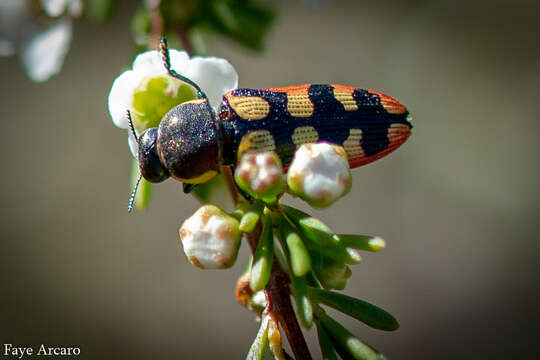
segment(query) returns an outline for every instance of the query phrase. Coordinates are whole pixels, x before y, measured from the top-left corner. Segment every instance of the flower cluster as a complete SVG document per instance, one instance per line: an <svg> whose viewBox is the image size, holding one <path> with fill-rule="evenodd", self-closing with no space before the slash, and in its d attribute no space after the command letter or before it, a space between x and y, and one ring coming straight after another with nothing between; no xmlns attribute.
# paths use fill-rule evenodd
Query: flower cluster
<svg viewBox="0 0 540 360"><path fill-rule="evenodd" d="M321 305L329 306L357 319L374 328L390 331L398 328L398 324L394 317L385 311L367 302L331 291L332 289L343 290L352 274L350 266L361 262L360 251L381 251L385 246L385 241L378 237L359 235L337 234L321 221L297 209L281 203L280 198L287 191L301 198L314 207L327 207L350 191L351 179L346 153L341 147L325 143L304 144L298 148L286 175L283 174L282 165L277 154L271 151L244 154L237 165L235 176L236 184L255 201L241 203L230 216L212 207L213 226L208 226L208 206L204 206L184 222L180 231L180 236L187 258L198 267L211 269L223 267L223 254L227 253L227 266L231 265L229 261L237 256L230 251L238 251L237 242L230 240L239 238L239 233L252 234L260 228L249 271L240 278L237 285L237 300L246 307L262 315L261 326L249 352L248 358L261 358L267 346L277 359L281 353L281 339L268 301L261 301L260 296L271 280L276 263L285 269L297 310L296 316L305 329L309 329L315 322L323 354L328 358L336 358L336 350L343 358L382 359L381 355L353 335L325 312ZM216 244L219 240L224 248L216 257ZM193 245L194 239L199 239L196 252Z"/></svg>

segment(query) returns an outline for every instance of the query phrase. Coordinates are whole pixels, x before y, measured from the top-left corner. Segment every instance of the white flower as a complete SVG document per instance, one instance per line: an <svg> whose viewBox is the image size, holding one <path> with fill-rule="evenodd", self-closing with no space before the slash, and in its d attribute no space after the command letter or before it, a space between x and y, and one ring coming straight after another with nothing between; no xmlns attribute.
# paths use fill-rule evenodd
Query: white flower
<svg viewBox="0 0 540 360"><path fill-rule="evenodd" d="M313 207L322 208L328 207L350 190L352 180L345 150L341 147L336 145L325 143L318 143L316 144L304 144L296 150L293 160L288 170L287 179L290 191L303 199Z"/></svg>
<svg viewBox="0 0 540 360"><path fill-rule="evenodd" d="M63 20L56 23L49 28L32 39L22 53L22 62L26 69L28 75L33 81L40 82L46 81L52 76L58 73L61 69L65 57L69 49L72 38L72 25L70 20Z"/></svg>
<svg viewBox="0 0 540 360"><path fill-rule="evenodd" d="M32 16L30 3L20 0L0 0L0 57L19 54L23 65L28 75L33 81L40 82L45 81L60 71L72 39L72 26L70 18L63 18L49 26L45 27Z"/></svg>
<svg viewBox="0 0 540 360"><path fill-rule="evenodd" d="M179 80L168 75L158 51L148 51L138 55L134 61L131 70L126 71L116 78L109 93L108 102L109 112L115 125L124 129L128 129L128 121L126 117L126 110L131 110L137 130L141 131L149 127L157 126L163 115L174 106L195 97L195 90ZM236 70L227 60L213 57L194 57L190 59L186 52L170 49L170 56L171 68L181 75L185 76L198 84L208 97L212 107L217 110L225 93L237 87L238 77ZM136 156L137 151L135 142L130 133L130 146L132 153Z"/></svg>
<svg viewBox="0 0 540 360"><path fill-rule="evenodd" d="M63 14L67 8L69 14L74 17L79 17L82 13L83 7L82 0L41 0L42 7L49 17L57 17Z"/></svg>
<svg viewBox="0 0 540 360"><path fill-rule="evenodd" d="M190 262L196 266L205 269L218 269L227 268L233 265L237 257L241 236L238 221L215 206L211 205L205 205L189 218L185 220L179 232L184 251Z"/></svg>

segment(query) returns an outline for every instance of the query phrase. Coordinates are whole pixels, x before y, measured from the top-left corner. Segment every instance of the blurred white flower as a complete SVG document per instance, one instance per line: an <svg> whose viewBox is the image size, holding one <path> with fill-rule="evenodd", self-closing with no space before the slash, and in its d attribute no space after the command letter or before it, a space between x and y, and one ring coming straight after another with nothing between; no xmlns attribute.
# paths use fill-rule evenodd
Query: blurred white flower
<svg viewBox="0 0 540 360"><path fill-rule="evenodd" d="M10 56L19 53L23 65L28 75L33 81L40 82L45 81L60 71L72 39L72 25L69 16L64 17L58 21L46 27L33 16L28 2L20 0L0 0L0 56ZM82 11L82 2L78 0L70 0L62 6L68 7L68 15L74 16L78 11ZM42 4L46 12L50 15L45 7L46 3L54 12L56 1L43 1Z"/></svg>
<svg viewBox="0 0 540 360"><path fill-rule="evenodd" d="M69 49L72 38L72 25L70 20L63 20L56 23L46 30L33 38L27 45L22 54L22 62L26 70L28 75L33 81L40 82L46 81L52 76L58 73L61 69L65 57Z"/></svg>
<svg viewBox="0 0 540 360"><path fill-rule="evenodd" d="M78 17L82 14L83 6L82 0L41 0L42 7L48 16L53 17L57 17L63 15L66 10L70 15L74 17Z"/></svg>
<svg viewBox="0 0 540 360"><path fill-rule="evenodd" d="M133 62L132 69L124 72L114 80L108 99L108 109L114 124L123 129L128 129L128 122L126 116L126 110L131 110L134 123L138 131L158 125L163 115L173 107L181 103L195 98L195 90L190 86L168 75L158 51L148 51L138 55ZM227 60L213 57L194 57L190 59L186 51L171 50L170 55L171 68L180 74L187 77L199 85L208 97L212 107L217 110L225 93L237 87L238 77L236 70ZM130 148L135 157L137 152L137 145L132 135L128 132Z"/></svg>
<svg viewBox="0 0 540 360"><path fill-rule="evenodd" d="M287 182L291 193L298 196L308 202L312 207L321 208L327 207L346 194L350 189L352 182L352 177L350 171L346 153L342 147L336 145L325 143L318 143L314 144L304 144L296 150L293 160L288 170L287 177Z"/></svg>
<svg viewBox="0 0 540 360"><path fill-rule="evenodd" d="M240 243L241 235L239 228L238 220L228 215L214 205L205 205L198 210L189 218L185 220L179 231L180 236L184 251L190 262L197 267L205 269L218 269L227 268L233 265L236 259Z"/></svg>

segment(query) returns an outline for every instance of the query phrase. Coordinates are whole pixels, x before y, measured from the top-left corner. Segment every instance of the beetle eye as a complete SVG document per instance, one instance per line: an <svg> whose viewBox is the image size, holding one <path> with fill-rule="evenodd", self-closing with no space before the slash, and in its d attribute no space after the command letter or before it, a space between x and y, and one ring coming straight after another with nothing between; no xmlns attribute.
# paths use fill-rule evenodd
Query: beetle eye
<svg viewBox="0 0 540 360"><path fill-rule="evenodd" d="M167 170L161 162L157 153L156 143L158 128L149 128L142 133L139 137L139 142L138 159L140 171L143 177L150 182L157 183L164 181L170 176Z"/></svg>

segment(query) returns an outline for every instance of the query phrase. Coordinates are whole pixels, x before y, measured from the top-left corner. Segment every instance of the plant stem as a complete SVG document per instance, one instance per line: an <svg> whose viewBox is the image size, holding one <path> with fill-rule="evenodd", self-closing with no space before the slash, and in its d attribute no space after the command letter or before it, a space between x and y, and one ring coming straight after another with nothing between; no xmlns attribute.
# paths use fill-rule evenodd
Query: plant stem
<svg viewBox="0 0 540 360"><path fill-rule="evenodd" d="M189 30L187 26L185 25L180 25L177 30L177 33L180 38L183 47L186 52L191 56L195 55L194 48L189 38Z"/></svg>
<svg viewBox="0 0 540 360"><path fill-rule="evenodd" d="M146 7L150 10L151 18L151 36L149 49L154 49L158 48L160 41L161 36L163 36L163 18L160 11L159 6L160 0L146 0Z"/></svg>
<svg viewBox="0 0 540 360"><path fill-rule="evenodd" d="M290 280L288 275L283 269L275 257L274 259L270 279L265 289L267 301L267 309L275 315L282 327L292 350L296 360L311 360L312 358L308 348L291 303L289 285ZM262 227L260 221L253 231L245 234L246 239L251 249L252 253L254 253L261 234Z"/></svg>

